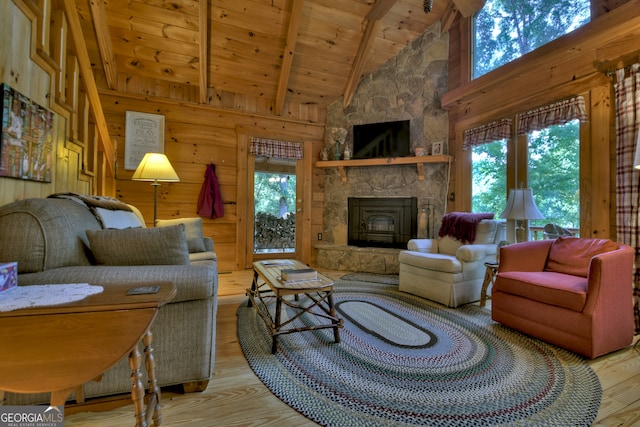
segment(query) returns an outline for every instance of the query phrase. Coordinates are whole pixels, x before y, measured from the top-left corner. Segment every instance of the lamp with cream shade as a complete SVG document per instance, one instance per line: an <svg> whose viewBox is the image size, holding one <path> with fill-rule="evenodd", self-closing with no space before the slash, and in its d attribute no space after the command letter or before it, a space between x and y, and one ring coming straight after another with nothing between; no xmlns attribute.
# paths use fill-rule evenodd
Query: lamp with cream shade
<svg viewBox="0 0 640 427"><path fill-rule="evenodd" d="M161 153L147 152L143 158L132 176L132 180L141 181L151 181L154 188L154 207L153 224L156 225L157 213L157 198L158 188L161 182L179 182L180 180L177 174L165 154Z"/></svg>
<svg viewBox="0 0 640 427"><path fill-rule="evenodd" d="M515 220L516 224L515 235L515 243L517 243L518 239L517 235L520 230L525 230L520 221L534 219L543 219L544 217L537 207L533 198L533 194L531 188L510 189L506 209L500 214L500 218Z"/></svg>

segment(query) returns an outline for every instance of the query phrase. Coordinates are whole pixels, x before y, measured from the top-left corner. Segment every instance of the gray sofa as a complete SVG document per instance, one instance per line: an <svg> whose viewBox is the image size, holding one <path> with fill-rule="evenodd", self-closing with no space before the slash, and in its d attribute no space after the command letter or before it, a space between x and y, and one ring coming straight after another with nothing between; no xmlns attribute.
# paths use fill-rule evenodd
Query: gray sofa
<svg viewBox="0 0 640 427"><path fill-rule="evenodd" d="M200 237L201 242L188 242L183 226L169 224L164 230L180 227L184 238L168 240L142 251L127 255L122 263L122 254L136 249L121 245L128 233L161 236L168 235L161 228L149 229L106 230L92 210L74 200L50 198L35 198L14 202L0 207L0 262L18 261L18 285L69 283L84 283L105 286L115 283L138 283L146 281L172 281L177 287L176 298L161 308L152 329L157 367L157 378L160 386L183 385L185 391L203 391L213 375L215 351L218 273L212 239ZM126 356L103 375L101 381L83 384L83 393L86 398L126 393L131 391L130 370ZM29 395L6 393L5 405L43 403L49 400L48 394ZM174 265L154 265L167 263L167 256L184 251L191 247L205 250L169 259ZM110 233L119 233L113 248L109 248ZM90 247L93 241L96 248L101 244L100 254L93 253ZM108 251L112 251L114 262L110 262Z"/></svg>

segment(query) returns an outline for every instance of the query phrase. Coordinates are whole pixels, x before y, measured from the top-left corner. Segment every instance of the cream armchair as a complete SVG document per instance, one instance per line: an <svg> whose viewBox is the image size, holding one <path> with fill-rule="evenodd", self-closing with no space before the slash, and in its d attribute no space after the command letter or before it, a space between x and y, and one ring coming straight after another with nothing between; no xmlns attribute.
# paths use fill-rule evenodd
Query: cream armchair
<svg viewBox="0 0 640 427"><path fill-rule="evenodd" d="M408 250L402 251L399 255L400 268L399 275L399 290L424 297L450 307L454 307L479 300L483 281L486 270L484 263L488 262L495 263L498 243L505 238L506 224L502 221L484 219L477 224L476 237L473 244L465 244L461 241L449 236L444 236L437 239L413 239L408 242Z"/></svg>

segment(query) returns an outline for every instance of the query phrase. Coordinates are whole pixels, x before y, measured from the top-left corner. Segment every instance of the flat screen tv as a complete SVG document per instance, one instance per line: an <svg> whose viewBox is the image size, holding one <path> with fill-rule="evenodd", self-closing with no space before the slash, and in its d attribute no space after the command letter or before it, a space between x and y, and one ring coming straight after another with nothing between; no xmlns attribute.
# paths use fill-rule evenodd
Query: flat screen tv
<svg viewBox="0 0 640 427"><path fill-rule="evenodd" d="M388 122L356 125L353 126L353 153L352 158L357 159L404 157L411 155L410 146L410 120Z"/></svg>

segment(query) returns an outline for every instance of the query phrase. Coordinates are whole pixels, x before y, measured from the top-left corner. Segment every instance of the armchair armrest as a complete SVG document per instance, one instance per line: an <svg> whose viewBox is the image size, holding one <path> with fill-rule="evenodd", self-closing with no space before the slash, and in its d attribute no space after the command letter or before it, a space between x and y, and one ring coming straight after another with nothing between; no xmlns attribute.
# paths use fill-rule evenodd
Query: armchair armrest
<svg viewBox="0 0 640 427"><path fill-rule="evenodd" d="M532 272L544 270L551 245L553 244L554 240L540 240L521 243L500 247L500 259L499 272L512 271L523 271Z"/></svg>
<svg viewBox="0 0 640 427"><path fill-rule="evenodd" d="M408 250L417 252L430 253L438 253L438 241L434 239L410 239L407 244Z"/></svg>
<svg viewBox="0 0 640 427"><path fill-rule="evenodd" d="M459 248L456 252L456 257L462 261L466 262L470 262L482 259L489 255L496 255L497 245L495 244L479 244L473 245L464 245Z"/></svg>

